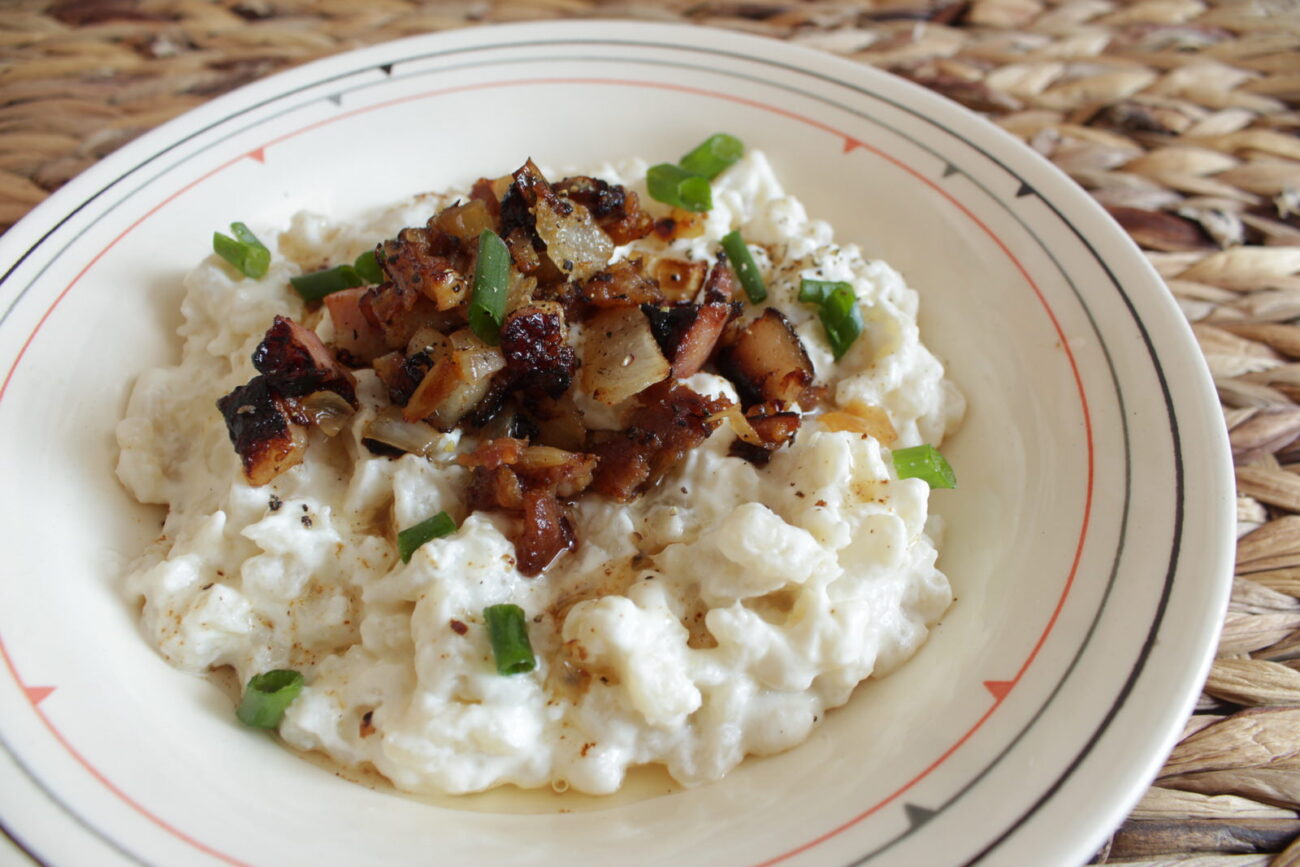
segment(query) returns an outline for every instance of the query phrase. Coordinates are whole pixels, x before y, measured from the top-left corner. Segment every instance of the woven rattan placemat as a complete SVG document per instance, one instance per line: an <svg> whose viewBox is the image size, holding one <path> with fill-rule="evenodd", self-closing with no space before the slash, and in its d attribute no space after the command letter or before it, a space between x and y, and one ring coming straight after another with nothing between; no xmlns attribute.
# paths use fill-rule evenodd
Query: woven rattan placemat
<svg viewBox="0 0 1300 867"><path fill-rule="evenodd" d="M293 64L388 39L467 25L574 17L609 17L688 22L731 28L787 39L896 72L984 114L1046 156L1093 194L1140 244L1191 321L1216 381L1237 464L1239 543L1235 584L1219 652L1200 703L1155 785L1097 858L1107 863L1300 867L1300 377L1300 0L887 0L601 2L590 0L424 3L413 0L71 0L59 3L0 0L0 226L8 227L58 186L138 134L222 92Z"/></svg>

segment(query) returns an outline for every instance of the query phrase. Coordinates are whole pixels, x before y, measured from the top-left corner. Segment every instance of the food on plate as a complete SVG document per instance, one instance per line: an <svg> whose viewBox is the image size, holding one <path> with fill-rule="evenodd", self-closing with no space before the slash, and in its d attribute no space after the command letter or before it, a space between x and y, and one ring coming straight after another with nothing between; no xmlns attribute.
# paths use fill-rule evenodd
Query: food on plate
<svg viewBox="0 0 1300 867"><path fill-rule="evenodd" d="M566 177L544 172L531 162L453 194L427 195L348 224L300 213L282 234L236 222L186 281L181 363L141 374L118 430L120 479L139 501L169 506L162 536L129 568L124 586L142 605L143 630L169 663L196 673L231 667L245 688L238 718L347 766L371 766L405 791L465 793L505 784L607 793L618 789L629 766L659 763L685 785L718 779L744 758L794 747L865 678L889 673L915 652L953 597L935 563L939 521L927 515L930 488L954 484L937 446L960 420L964 403L918 335L917 296L886 263L866 258L784 192L765 156L719 134L670 165L632 161Z"/></svg>

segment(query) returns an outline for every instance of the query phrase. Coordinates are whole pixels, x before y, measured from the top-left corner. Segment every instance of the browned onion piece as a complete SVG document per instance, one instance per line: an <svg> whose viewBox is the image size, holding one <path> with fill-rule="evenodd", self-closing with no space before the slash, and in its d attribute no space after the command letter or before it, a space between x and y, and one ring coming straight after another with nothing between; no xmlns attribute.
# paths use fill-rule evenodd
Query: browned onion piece
<svg viewBox="0 0 1300 867"><path fill-rule="evenodd" d="M583 388L596 400L610 406L616 405L668 376L672 368L656 342L645 314L637 307L605 309L587 322L582 375Z"/></svg>
<svg viewBox="0 0 1300 867"><path fill-rule="evenodd" d="M355 409L340 395L330 390L321 390L312 393L301 399L300 404L302 410L306 415L322 432L331 437L335 436L344 428Z"/></svg>
<svg viewBox="0 0 1300 867"><path fill-rule="evenodd" d="M383 409L367 424L363 432L362 441L373 451L384 453L409 453L427 457L435 451L440 438L438 431L424 422L408 422L403 419L398 408L389 406ZM375 449L375 443L382 447Z"/></svg>
<svg viewBox="0 0 1300 867"><path fill-rule="evenodd" d="M483 342L470 329L462 329L445 338L445 343L434 350L434 364L417 387L403 411L403 416L408 422L428 417L441 430L451 430L488 392L493 374L505 367L505 360L500 350Z"/></svg>
<svg viewBox="0 0 1300 867"><path fill-rule="evenodd" d="M612 256L614 246L608 235L596 224L584 206L566 201L568 208L559 207L548 197L539 200L533 210L536 232L545 244L547 256L562 273L575 280L585 280L603 268Z"/></svg>
<svg viewBox="0 0 1300 867"><path fill-rule="evenodd" d="M707 263L700 261L692 261L665 257L657 260L651 268L651 274L658 283L661 291L668 301L690 301L695 297L705 280L708 269Z"/></svg>
<svg viewBox="0 0 1300 867"><path fill-rule="evenodd" d="M432 225L438 229L462 240L476 242L483 230L496 230L498 224L485 200L481 199L472 199L468 202L454 204L446 208L433 218Z"/></svg>

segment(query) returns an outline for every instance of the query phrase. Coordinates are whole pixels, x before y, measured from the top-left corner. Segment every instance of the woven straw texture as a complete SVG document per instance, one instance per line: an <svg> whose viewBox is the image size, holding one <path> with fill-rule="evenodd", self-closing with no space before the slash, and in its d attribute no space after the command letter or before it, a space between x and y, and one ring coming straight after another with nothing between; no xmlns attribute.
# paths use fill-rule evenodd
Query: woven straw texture
<svg viewBox="0 0 1300 867"><path fill-rule="evenodd" d="M1300 112L1300 0L883 0L602 2L582 0L423 3L413 0L69 0L59 3L0 0L0 228L9 226L60 185L140 133L218 94L288 66L375 42L448 28L511 21L596 17L692 22L784 38L880 67L925 85L985 115L1053 161L1104 205L1145 251L1188 317L1215 378L1237 465L1239 542L1234 590L1218 655L1195 713L1155 784L1095 860L1104 863L1214 867L1300 867Z"/></svg>

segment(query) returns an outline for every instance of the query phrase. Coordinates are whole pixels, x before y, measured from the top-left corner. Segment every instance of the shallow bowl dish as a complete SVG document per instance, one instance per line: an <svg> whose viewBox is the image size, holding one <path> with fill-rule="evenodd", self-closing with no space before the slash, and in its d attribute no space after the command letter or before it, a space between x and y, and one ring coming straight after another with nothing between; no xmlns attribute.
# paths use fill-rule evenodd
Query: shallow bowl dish
<svg viewBox="0 0 1300 867"><path fill-rule="evenodd" d="M0 533L7 562L0 589L0 817L17 842L50 864L285 864L564 863L1059 864L1083 862L1138 798L1172 745L1208 667L1227 594L1233 545L1231 466L1216 397L1191 333L1157 277L1117 226L1070 180L996 127L932 93L866 67L785 43L699 28L606 21L468 29L377 46L306 65L219 98L124 147L58 192L0 240ZM175 359L181 276L210 251L211 232L235 220L270 229L305 208L343 219L374 206L511 170L527 156L560 170L633 156L670 161L711 132L727 131L766 151L787 188L846 240L893 264L921 294L921 330L971 403L965 426L945 448L962 486L931 498L949 527L941 561L958 599L919 654L889 678L865 684L801 746L777 757L748 761L721 783L670 793L651 775L609 802L544 795L419 800L347 781L239 725L216 686L172 670L147 646L115 581L120 567L158 532L159 512L133 504L115 480L113 428L137 372Z"/></svg>

